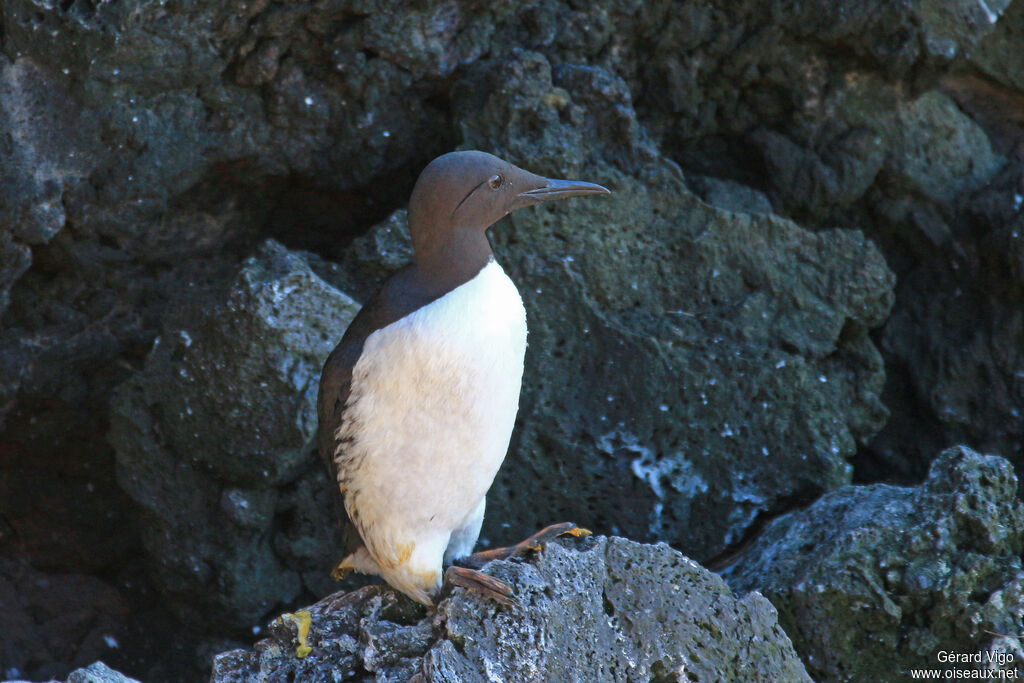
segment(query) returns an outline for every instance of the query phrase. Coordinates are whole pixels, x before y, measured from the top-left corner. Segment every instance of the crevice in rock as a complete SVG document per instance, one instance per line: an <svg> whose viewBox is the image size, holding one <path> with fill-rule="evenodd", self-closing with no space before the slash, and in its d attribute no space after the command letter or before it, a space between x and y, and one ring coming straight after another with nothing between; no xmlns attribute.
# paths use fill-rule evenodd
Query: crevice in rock
<svg viewBox="0 0 1024 683"><path fill-rule="evenodd" d="M290 248L311 251L331 260L340 258L351 241L401 206L408 196L411 186L410 176L415 177L407 168L396 173L381 177L361 188L354 190L339 190L327 188L312 178L295 175L284 178L268 179L268 185L276 187L272 205L268 210L261 231L263 235L274 238Z"/></svg>
<svg viewBox="0 0 1024 683"><path fill-rule="evenodd" d="M759 513L745 531L742 537L717 555L702 561L702 565L714 572L721 572L738 560L754 543L761 535L768 524L774 519L797 509L803 509L811 505L822 496L825 492L818 487L810 486L792 495L779 498L772 510L764 510Z"/></svg>
<svg viewBox="0 0 1024 683"><path fill-rule="evenodd" d="M604 611L607 616L611 618L615 618L615 606L609 598L606 590L602 590L602 603Z"/></svg>
<svg viewBox="0 0 1024 683"><path fill-rule="evenodd" d="M651 676L648 683L678 683L679 679L677 673L671 670L661 659L652 664L651 669Z"/></svg>

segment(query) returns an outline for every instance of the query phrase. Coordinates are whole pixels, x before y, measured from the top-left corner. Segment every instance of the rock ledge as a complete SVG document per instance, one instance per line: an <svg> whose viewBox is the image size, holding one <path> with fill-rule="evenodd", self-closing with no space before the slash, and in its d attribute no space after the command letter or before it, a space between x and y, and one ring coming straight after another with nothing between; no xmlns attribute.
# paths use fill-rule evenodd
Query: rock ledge
<svg viewBox="0 0 1024 683"><path fill-rule="evenodd" d="M275 619L267 637L250 650L234 650L215 657L212 681L222 683L249 681L498 681L721 681L725 680L810 681L770 603L756 591L738 599L720 578L663 544L646 545L615 537L598 537L579 541L557 541L527 561L515 560L490 563L488 572L514 585L520 606L507 609L457 588L431 613L386 587L370 586L354 592L334 594L306 609L312 621L306 642L312 649L306 657L296 657L299 644L295 619Z"/></svg>

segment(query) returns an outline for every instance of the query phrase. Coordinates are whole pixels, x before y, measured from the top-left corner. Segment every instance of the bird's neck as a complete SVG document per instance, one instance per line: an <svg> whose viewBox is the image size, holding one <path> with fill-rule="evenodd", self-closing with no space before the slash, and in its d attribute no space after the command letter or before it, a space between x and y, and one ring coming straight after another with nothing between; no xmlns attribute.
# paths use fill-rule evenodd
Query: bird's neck
<svg viewBox="0 0 1024 683"><path fill-rule="evenodd" d="M435 234L428 240L413 240L415 267L420 278L437 296L448 292L473 278L488 262L494 256L484 231L475 229L457 229L447 232L444 236Z"/></svg>

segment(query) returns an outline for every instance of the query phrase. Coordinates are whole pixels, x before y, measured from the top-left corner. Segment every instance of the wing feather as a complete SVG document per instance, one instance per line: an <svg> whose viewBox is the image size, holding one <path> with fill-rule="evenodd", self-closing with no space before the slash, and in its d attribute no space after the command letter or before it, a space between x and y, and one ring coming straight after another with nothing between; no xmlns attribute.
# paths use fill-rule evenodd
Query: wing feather
<svg viewBox="0 0 1024 683"><path fill-rule="evenodd" d="M389 279L378 293L373 296L353 319L340 342L325 362L320 381L317 404L318 416L318 450L330 475L335 491L344 496L344 482L349 476L344 470L345 464L350 461L343 456L350 444L337 438L337 434L344 421L350 395L353 369L358 361L367 338L373 333L436 299L439 295L410 294L419 290L408 285L416 277L414 266L407 266ZM341 512L346 558L366 545L343 504L338 506Z"/></svg>

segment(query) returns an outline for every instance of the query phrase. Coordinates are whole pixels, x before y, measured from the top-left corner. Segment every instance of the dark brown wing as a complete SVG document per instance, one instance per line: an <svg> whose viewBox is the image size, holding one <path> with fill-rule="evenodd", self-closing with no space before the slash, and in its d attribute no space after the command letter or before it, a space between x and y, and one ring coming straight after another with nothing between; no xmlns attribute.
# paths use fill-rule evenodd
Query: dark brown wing
<svg viewBox="0 0 1024 683"><path fill-rule="evenodd" d="M334 436L342 422L345 405L349 399L352 370L359 356L366 334L354 341L350 334L358 318L358 313L342 340L329 356L324 366L320 381L317 406L318 412L318 450L327 468L333 490L342 495L338 482L338 468L334 458L340 444ZM339 504L344 542L344 557L356 551L364 544L347 514L343 504Z"/></svg>
<svg viewBox="0 0 1024 683"><path fill-rule="evenodd" d="M335 435L342 424L351 389L352 371L361 354L366 340L373 332L390 324L437 298L437 295L425 295L420 289L411 286L415 277L414 267L408 266L392 276L358 313L325 363L320 380L317 405L319 422L318 433L318 450L325 463L335 490L339 492L337 455L340 447L342 454L349 445L336 439ZM364 543L341 504L342 521L346 556L358 550Z"/></svg>

